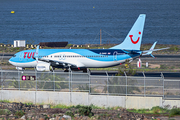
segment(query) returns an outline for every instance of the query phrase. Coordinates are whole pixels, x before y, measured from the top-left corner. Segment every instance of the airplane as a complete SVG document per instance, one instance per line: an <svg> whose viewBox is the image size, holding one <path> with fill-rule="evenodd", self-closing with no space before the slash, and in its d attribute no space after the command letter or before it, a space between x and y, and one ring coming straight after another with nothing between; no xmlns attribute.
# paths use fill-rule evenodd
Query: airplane
<svg viewBox="0 0 180 120"><path fill-rule="evenodd" d="M151 52L159 50L167 49L169 48L155 49L154 48L157 42L156 41L150 49L151 50L141 51L140 49L142 38L144 26L146 15L144 14L140 14L133 26L127 35L124 41L120 44L115 46L108 49L39 49L39 44L35 50L27 50L21 51L17 53L11 58L9 59L9 63L10 63L15 66L18 70L22 70L26 68L32 68L30 67L36 68L37 71L52 71L56 68L62 68L66 72L70 70L83 70L83 72L87 72L87 68L102 68L114 66L119 65L123 63L127 60L131 61L138 57L139 57L143 55L150 55L154 57Z"/></svg>

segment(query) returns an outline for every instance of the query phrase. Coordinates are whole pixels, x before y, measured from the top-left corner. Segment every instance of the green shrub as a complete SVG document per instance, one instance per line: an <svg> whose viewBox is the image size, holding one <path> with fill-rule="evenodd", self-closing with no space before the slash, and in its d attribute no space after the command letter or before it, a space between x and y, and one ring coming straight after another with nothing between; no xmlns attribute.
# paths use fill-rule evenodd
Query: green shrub
<svg viewBox="0 0 180 120"><path fill-rule="evenodd" d="M23 104L29 105L33 105L33 103L31 102L27 103L25 103Z"/></svg>
<svg viewBox="0 0 180 120"><path fill-rule="evenodd" d="M175 115L180 115L180 108L174 108L170 110L169 116L171 117Z"/></svg>
<svg viewBox="0 0 180 120"><path fill-rule="evenodd" d="M71 108L71 106L67 106L62 104L57 104L59 105L51 106L51 108L56 108L67 109Z"/></svg>
<svg viewBox="0 0 180 120"><path fill-rule="evenodd" d="M80 115L85 116L91 117L95 114L91 112L92 108L91 106L81 106L78 111Z"/></svg>
<svg viewBox="0 0 180 120"><path fill-rule="evenodd" d="M73 117L74 117L74 113L71 111L66 111L66 113L65 114L70 116Z"/></svg>
<svg viewBox="0 0 180 120"><path fill-rule="evenodd" d="M18 110L15 114L15 116L21 117L26 114L25 113L25 111L24 113L21 109L19 112Z"/></svg>
<svg viewBox="0 0 180 120"><path fill-rule="evenodd" d="M153 108L151 109L154 114L162 113L164 110L162 107L156 106L155 107L151 107Z"/></svg>
<svg viewBox="0 0 180 120"><path fill-rule="evenodd" d="M0 109L0 115L10 115L11 113L12 112L7 109Z"/></svg>
<svg viewBox="0 0 180 120"><path fill-rule="evenodd" d="M11 102L8 100L0 100L0 102L9 103Z"/></svg>
<svg viewBox="0 0 180 120"><path fill-rule="evenodd" d="M165 65L160 65L160 69L167 69L167 66Z"/></svg>

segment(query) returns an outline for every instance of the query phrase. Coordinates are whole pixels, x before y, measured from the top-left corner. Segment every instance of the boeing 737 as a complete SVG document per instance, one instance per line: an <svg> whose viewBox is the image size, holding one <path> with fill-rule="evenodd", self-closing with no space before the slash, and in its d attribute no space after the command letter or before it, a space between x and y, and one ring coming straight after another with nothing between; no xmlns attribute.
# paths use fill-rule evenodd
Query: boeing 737
<svg viewBox="0 0 180 120"><path fill-rule="evenodd" d="M123 63L127 60L131 61L136 58L142 55L151 55L153 58L152 52L154 51L166 49L168 48L156 49L154 49L156 42L153 45L150 49L151 50L141 51L140 49L142 38L145 20L146 15L144 14L140 14L133 26L126 37L124 41L120 44L115 46L108 49L39 49L39 46L37 46L36 50L25 50L17 53L8 61L13 65L17 67L15 68L21 69L33 67L38 71L49 71L54 68L62 68L66 71L70 70L69 69L73 70L77 69L78 70L82 70L86 73L87 68L101 68L119 65Z"/></svg>

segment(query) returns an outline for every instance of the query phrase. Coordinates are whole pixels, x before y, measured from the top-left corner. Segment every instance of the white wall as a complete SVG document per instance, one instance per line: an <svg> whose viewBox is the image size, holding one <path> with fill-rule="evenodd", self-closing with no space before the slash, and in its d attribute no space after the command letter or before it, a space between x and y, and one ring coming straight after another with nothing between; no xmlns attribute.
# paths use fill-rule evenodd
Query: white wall
<svg viewBox="0 0 180 120"><path fill-rule="evenodd" d="M117 106L125 108L143 109L142 108L150 109L155 106L163 106L170 105L171 107L175 106L180 107L180 100L162 100L162 97L147 97L127 96L118 96L98 95L89 95L88 93L82 92L71 92L73 93L67 92L58 92L38 91L23 91L5 90L0 90L0 99L3 100L8 100L14 102L24 102L28 103L29 102L41 104L58 104L73 105L77 105L79 104L84 105L88 105L92 104L101 107L113 107Z"/></svg>
<svg viewBox="0 0 180 120"><path fill-rule="evenodd" d="M158 106L162 107L162 97L140 97L132 96L128 96L126 99L126 108L130 109L134 108L135 109L142 109L142 108L146 109L150 109L154 106Z"/></svg>

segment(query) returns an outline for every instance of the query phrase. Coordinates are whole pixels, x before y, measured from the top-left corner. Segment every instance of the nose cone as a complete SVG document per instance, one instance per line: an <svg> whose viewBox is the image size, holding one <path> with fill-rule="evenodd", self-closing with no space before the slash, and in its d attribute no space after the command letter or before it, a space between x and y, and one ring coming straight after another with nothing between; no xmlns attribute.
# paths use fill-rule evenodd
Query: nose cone
<svg viewBox="0 0 180 120"><path fill-rule="evenodd" d="M12 56L9 60L9 63L13 65L14 65L13 58Z"/></svg>
<svg viewBox="0 0 180 120"><path fill-rule="evenodd" d="M10 64L12 64L12 58L10 58L9 61Z"/></svg>

